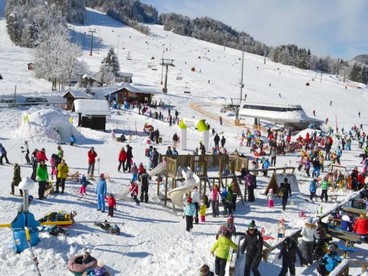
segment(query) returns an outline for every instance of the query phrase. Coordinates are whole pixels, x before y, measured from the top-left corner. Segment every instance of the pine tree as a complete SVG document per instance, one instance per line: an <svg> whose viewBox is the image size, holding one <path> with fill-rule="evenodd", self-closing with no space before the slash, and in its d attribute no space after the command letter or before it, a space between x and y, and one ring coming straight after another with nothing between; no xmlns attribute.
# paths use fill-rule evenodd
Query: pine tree
<svg viewBox="0 0 368 276"><path fill-rule="evenodd" d="M118 76L119 70L120 72L120 67L117 55L115 53L113 48L110 48L110 49L106 57L103 59L102 64L105 69L104 71L106 71L106 67L110 67L109 71L111 71L115 77Z"/></svg>

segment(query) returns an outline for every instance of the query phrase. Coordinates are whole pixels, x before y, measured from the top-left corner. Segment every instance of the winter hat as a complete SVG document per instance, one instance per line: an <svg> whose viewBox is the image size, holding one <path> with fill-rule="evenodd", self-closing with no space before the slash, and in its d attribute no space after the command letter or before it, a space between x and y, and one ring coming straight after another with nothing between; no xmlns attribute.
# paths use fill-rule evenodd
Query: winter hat
<svg viewBox="0 0 368 276"><path fill-rule="evenodd" d="M113 193L110 193L109 196L112 197L114 196Z"/></svg>
<svg viewBox="0 0 368 276"><path fill-rule="evenodd" d="M285 177L284 180L284 182L288 182L288 178Z"/></svg>
<svg viewBox="0 0 368 276"><path fill-rule="evenodd" d="M98 267L103 267L104 266L104 262L100 260L99 260L97 264Z"/></svg>
<svg viewBox="0 0 368 276"><path fill-rule="evenodd" d="M255 221L253 219L248 225L248 229L256 229Z"/></svg>
<svg viewBox="0 0 368 276"><path fill-rule="evenodd" d="M190 197L188 197L186 201L189 203L192 203L192 198Z"/></svg>
<svg viewBox="0 0 368 276"><path fill-rule="evenodd" d="M102 172L100 175L100 179L103 179L104 178L104 174Z"/></svg>
<svg viewBox="0 0 368 276"><path fill-rule="evenodd" d="M232 216L228 216L227 221L229 223L233 224L234 222L234 217Z"/></svg>
<svg viewBox="0 0 368 276"><path fill-rule="evenodd" d="M306 221L307 223L312 224L314 223L314 221L313 217L308 217Z"/></svg>

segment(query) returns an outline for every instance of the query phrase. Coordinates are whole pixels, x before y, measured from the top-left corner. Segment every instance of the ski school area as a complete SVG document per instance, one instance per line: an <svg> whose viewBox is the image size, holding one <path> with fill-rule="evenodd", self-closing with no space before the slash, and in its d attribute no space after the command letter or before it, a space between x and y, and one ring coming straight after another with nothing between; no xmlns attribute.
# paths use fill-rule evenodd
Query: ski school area
<svg viewBox="0 0 368 276"><path fill-rule="evenodd" d="M159 123L152 120L153 127L140 137L128 133L124 139L112 139L92 146L81 139L72 145L47 144L40 151L49 156L56 149L63 152L63 161L57 166L59 173L67 163L68 170L50 180L47 175L42 192L39 177L34 181L29 177L33 171L29 157L25 159L27 164L14 165L14 176L10 166L1 166L2 172L8 173L9 179L18 179L17 184L12 185L11 196L3 196L6 221L1 221L0 228L7 244L11 243L12 254L7 246L1 249L14 263L16 259L14 252L33 261L18 274L22 275L30 268L39 275L46 275L50 271L44 260L55 256L55 275L62 275L67 270L76 275L124 275L124 266L136 267L137 263L153 258L167 266L161 275L170 275L170 256L176 253L178 241L182 258L196 248L193 258L196 268L188 264L187 273L177 266L173 265L176 275L195 275L203 264L220 276L224 270L226 275L244 275L244 270L253 267L262 273L274 274L286 268L286 261L277 257L294 243L301 251L300 265L295 266L296 275L326 275L326 269L330 269L331 275L346 275L347 271L364 273L367 266L366 260L368 225L366 216L368 195L367 189L367 144L356 137L364 132L356 128L338 135L309 129L291 136L290 132L270 129L266 131L246 129L236 140L220 131L224 139L218 139L205 120L198 120L189 128L184 119L178 122L175 139L149 139ZM234 249L228 249L226 266L220 268L211 253L218 257L217 247L225 238L234 242ZM247 255L251 249L243 247L254 234L261 240L256 260ZM120 164L119 156L123 149L132 152L134 160ZM328 268L322 260L333 253L342 258ZM21 145L22 157L28 153L28 144ZM193 127L201 138L192 135ZM22 170L21 179L17 176L16 170ZM153 248L146 249L146 243L154 244ZM21 202L15 196L19 192L22 196ZM95 152L92 166L90 153ZM306 232L313 232L312 241ZM197 149L188 154L195 144ZM170 133L163 135L172 137L173 128ZM175 155L168 147L178 151ZM349 148L345 143L350 139Z"/></svg>

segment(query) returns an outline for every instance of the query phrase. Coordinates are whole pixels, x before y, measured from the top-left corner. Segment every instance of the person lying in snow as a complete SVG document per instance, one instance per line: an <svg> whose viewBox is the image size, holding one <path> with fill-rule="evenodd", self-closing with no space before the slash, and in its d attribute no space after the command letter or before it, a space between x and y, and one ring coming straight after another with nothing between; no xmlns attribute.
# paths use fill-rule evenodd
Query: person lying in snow
<svg viewBox="0 0 368 276"><path fill-rule="evenodd" d="M120 233L120 229L115 223L114 226L110 225L106 220L103 222L95 222L94 225L98 226L102 229L111 234L114 234L119 235Z"/></svg>

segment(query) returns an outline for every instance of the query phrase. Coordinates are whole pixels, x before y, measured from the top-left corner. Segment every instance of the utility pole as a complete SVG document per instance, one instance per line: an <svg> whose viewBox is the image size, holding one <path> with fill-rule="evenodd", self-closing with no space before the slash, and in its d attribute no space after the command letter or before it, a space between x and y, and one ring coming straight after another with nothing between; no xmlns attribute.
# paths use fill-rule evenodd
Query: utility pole
<svg viewBox="0 0 368 276"><path fill-rule="evenodd" d="M160 64L162 65L161 76L161 86L163 83L163 71L164 65ZM164 50L165 44L161 45L163 46L162 59L162 63L164 59Z"/></svg>
<svg viewBox="0 0 368 276"><path fill-rule="evenodd" d="M90 34L91 32L91 36L90 51L90 56L92 56L93 46L93 35L96 31L96 29L89 29Z"/></svg>
<svg viewBox="0 0 368 276"><path fill-rule="evenodd" d="M164 66L166 67L165 76L165 81L163 91L165 93L167 93L167 87L168 71L168 67L170 66L174 67L175 65L173 63L174 60L172 59L162 59L162 61L160 65L161 65L163 69L163 65Z"/></svg>
<svg viewBox="0 0 368 276"><path fill-rule="evenodd" d="M243 81L244 65L244 49L242 52L242 58L241 73L240 90L239 107L237 108L236 117L236 124L240 123L239 122L239 109L240 111L243 95L243 90L244 86Z"/></svg>

